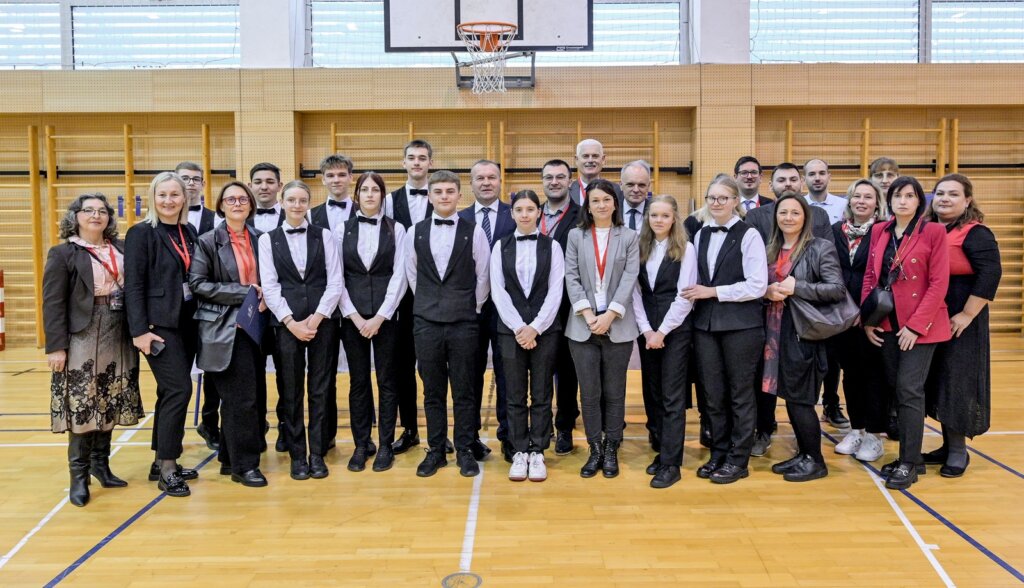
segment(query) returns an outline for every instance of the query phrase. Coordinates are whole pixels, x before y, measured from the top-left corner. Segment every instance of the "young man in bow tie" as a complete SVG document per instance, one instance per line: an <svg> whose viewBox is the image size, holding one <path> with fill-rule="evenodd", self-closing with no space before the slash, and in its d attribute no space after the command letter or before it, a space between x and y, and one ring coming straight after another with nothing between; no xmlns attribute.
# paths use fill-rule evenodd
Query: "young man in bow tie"
<svg viewBox="0 0 1024 588"><path fill-rule="evenodd" d="M223 219L217 216L214 212L203 205L203 199L205 184L203 170L198 164L190 161L183 161L176 166L174 171L179 175L185 184L185 193L189 206L189 222L196 230L199 236L213 229L216 225L222 223Z"/></svg>
<svg viewBox="0 0 1024 588"><path fill-rule="evenodd" d="M339 154L334 154L326 157L320 164L320 169L322 181L328 193L326 202L311 209L309 219L312 224L335 231L354 215L356 206L349 194L349 190L353 180L353 161L349 157Z"/></svg>
<svg viewBox="0 0 1024 588"><path fill-rule="evenodd" d="M248 186L255 196L257 203L257 210L249 225L264 234L278 227L284 222L285 213L277 199L281 189L280 169L272 163L262 162L254 165L249 172L250 180Z"/></svg>

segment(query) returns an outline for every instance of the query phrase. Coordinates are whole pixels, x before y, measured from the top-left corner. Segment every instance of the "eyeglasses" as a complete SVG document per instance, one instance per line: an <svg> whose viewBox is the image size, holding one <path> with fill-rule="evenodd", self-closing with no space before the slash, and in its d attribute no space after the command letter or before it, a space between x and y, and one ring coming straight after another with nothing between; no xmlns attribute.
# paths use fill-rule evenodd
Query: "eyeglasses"
<svg viewBox="0 0 1024 588"><path fill-rule="evenodd" d="M180 176L184 184L200 184L203 182L203 178L200 176L191 177L193 176Z"/></svg>
<svg viewBox="0 0 1024 588"><path fill-rule="evenodd" d="M717 197L713 196L706 196L705 199L708 204L726 204L735 197L732 196L721 196Z"/></svg>
<svg viewBox="0 0 1024 588"><path fill-rule="evenodd" d="M564 181L568 180L569 176L565 174L561 174L557 175L542 175L542 181L546 182L550 182L555 180L560 181Z"/></svg>
<svg viewBox="0 0 1024 588"><path fill-rule="evenodd" d="M101 216L99 217L108 216L109 212L103 208L82 208L79 212L84 214L89 217L96 216Z"/></svg>
<svg viewBox="0 0 1024 588"><path fill-rule="evenodd" d="M244 197L230 196L223 198L223 202L227 204L232 206L244 204L248 204L249 200L248 196Z"/></svg>
<svg viewBox="0 0 1024 588"><path fill-rule="evenodd" d="M759 176L761 172L754 170L744 170L737 172L736 176L747 177L754 177Z"/></svg>

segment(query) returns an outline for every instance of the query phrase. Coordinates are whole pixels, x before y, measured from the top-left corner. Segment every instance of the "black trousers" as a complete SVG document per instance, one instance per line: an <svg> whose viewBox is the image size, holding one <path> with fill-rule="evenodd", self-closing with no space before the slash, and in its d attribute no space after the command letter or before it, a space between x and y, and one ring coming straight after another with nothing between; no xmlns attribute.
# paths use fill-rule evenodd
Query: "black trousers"
<svg viewBox="0 0 1024 588"><path fill-rule="evenodd" d="M481 417L483 403L485 376L489 348L491 352L491 356L496 388L496 400L495 405L498 428L496 432L496 437L501 440L507 440L506 395L506 380L501 354L498 347L498 339L497 324L500 319L492 301L487 300L478 315L479 333L478 345L475 354L473 381L476 421L476 437L482 427Z"/></svg>
<svg viewBox="0 0 1024 588"><path fill-rule="evenodd" d="M555 398L556 410L554 422L555 428L559 431L570 432L574 430L576 421L580 414L578 400L579 384L575 366L569 346L569 339L565 337L563 328L563 333L558 342L555 371ZM560 324L566 325L571 308L567 298L563 297L563 301L559 310Z"/></svg>
<svg viewBox="0 0 1024 588"><path fill-rule="evenodd" d="M235 335L230 365L223 372L207 372L206 377L219 390L223 390L221 411L223 416L223 425L220 431L220 447L218 458L222 464L230 465L233 473L239 474L260 467L260 444L264 423L259 416L258 405L258 377L266 363L258 345L240 329Z"/></svg>
<svg viewBox="0 0 1024 588"><path fill-rule="evenodd" d="M366 446L370 442L374 416L374 405L371 378L371 352L376 373L380 411L378 433L381 446L393 444L395 437L395 430L398 411L398 393L394 368L398 330L398 326L393 320L384 320L376 336L371 339L363 337L352 321L345 318L341 324L341 340L347 357L350 377L349 404L351 428L355 446Z"/></svg>
<svg viewBox="0 0 1024 588"><path fill-rule="evenodd" d="M266 380L266 357L271 356L277 373L281 368L281 360L277 342L276 329L271 326L265 329L261 347L263 354L263 379ZM283 386L281 378L275 373L275 386L278 398L275 407L275 415L282 435L284 434L283 425L284 419L282 410ZM257 401L257 410L263 423L267 422L268 407L267 388L265 381ZM261 445L265 445L265 439Z"/></svg>
<svg viewBox="0 0 1024 588"><path fill-rule="evenodd" d="M327 398L331 380L336 379L338 355L334 342L337 338L337 321L327 318L319 324L316 336L308 342L299 341L284 325L275 328L279 355L281 360L277 375L283 390L281 405L286 443L291 459L305 459L307 455L307 429L304 408L304 397L308 398L308 455L324 455L326 451Z"/></svg>
<svg viewBox="0 0 1024 588"><path fill-rule="evenodd" d="M156 453L156 458L162 460L177 460L181 455L183 450L182 443L187 412L192 393L192 382L190 374L197 350L198 337L194 321L190 319L182 319L182 328L153 327L152 332L164 339L165 347L161 353L155 356L151 354L146 357L157 384L156 394L157 398L153 422L154 429L151 447Z"/></svg>
<svg viewBox="0 0 1024 588"><path fill-rule="evenodd" d="M826 352L828 367L823 380L822 392L821 400L824 407L835 407L839 406L840 399L838 393L839 384L841 375L841 365L838 356L838 351L835 345L830 342L838 336L826 340Z"/></svg>
<svg viewBox="0 0 1024 588"><path fill-rule="evenodd" d="M537 451L542 452L549 447L552 422L551 406L553 390L553 375L559 340L564 338L560 332L554 331L545 333L536 338L537 346L531 350L525 350L516 341L514 335L498 334L499 346L505 371L507 394L508 437L515 452Z"/></svg>
<svg viewBox="0 0 1024 588"><path fill-rule="evenodd" d="M707 393L706 406L712 435L711 460L727 462L742 467L747 466L754 439L754 425L757 412L755 396L776 396L755 392L754 386L760 363L750 360L763 354L765 335L762 327L732 331L714 332L694 330L694 345L697 354L699 376Z"/></svg>
<svg viewBox="0 0 1024 588"><path fill-rule="evenodd" d="M763 348L758 350L756 357L756 366L753 374L756 408L756 415L755 432L771 434L776 426L776 414L778 399L777 395L761 393L764 361Z"/></svg>
<svg viewBox="0 0 1024 588"><path fill-rule="evenodd" d="M219 429L219 420L221 398L211 378L203 377L203 400L201 408L201 422L207 430L216 433Z"/></svg>
<svg viewBox="0 0 1024 588"><path fill-rule="evenodd" d="M881 350L869 342L862 328L854 327L830 339L828 352L830 359L834 356L841 364L843 388L852 429L864 429L868 432L877 434L887 431L888 410L887 399L890 394L886 391L889 387L882 365Z"/></svg>
<svg viewBox="0 0 1024 588"><path fill-rule="evenodd" d="M910 351L900 351L898 344L898 339L893 332L882 333L883 344L881 349L883 364L890 388L894 391L898 409L900 439L899 444L899 461L917 464L923 463L921 452L923 438L925 411L925 395L924 386L930 367L936 344L916 344Z"/></svg>
<svg viewBox="0 0 1024 588"><path fill-rule="evenodd" d="M603 433L605 439L622 442L624 424L626 376L633 345L633 341L614 343L606 336L591 335L585 342L569 341L580 384L580 396L583 420L588 444L601 442Z"/></svg>
<svg viewBox="0 0 1024 588"><path fill-rule="evenodd" d="M688 394L688 371L690 360L693 331L687 322L666 335L664 349L649 350L645 348L646 341L638 341L641 362L645 409L648 415L648 429L661 441L660 461L662 465L682 466L686 418L686 402Z"/></svg>
<svg viewBox="0 0 1024 588"><path fill-rule="evenodd" d="M418 414L417 403L419 397L416 378L416 346L413 332L414 323L413 308L414 296L410 290L403 298L398 308L395 319L397 330L393 366L395 377L394 379L398 397L398 410L401 426L406 430L418 432Z"/></svg>
<svg viewBox="0 0 1024 588"><path fill-rule="evenodd" d="M325 442L325 452L327 443L331 440L336 439L338 430L337 376L337 371L339 360L339 355L341 350L340 327L340 323L336 325L332 339L332 347L330 352L334 358L334 370L331 374L328 380L328 387L325 399L325 418L323 435ZM370 409L371 413L371 424L373 416L373 406L371 397ZM323 319L332 321L335 319Z"/></svg>
<svg viewBox="0 0 1024 588"><path fill-rule="evenodd" d="M475 355L479 341L479 326L477 321L465 321L450 323L441 323L415 317L414 326L419 371L424 387L424 410L427 422L428 444L431 449L443 451L448 428L447 409L448 386L450 382L454 417L454 444L457 450L468 449L475 437L479 420L479 410L474 414L475 406L473 384Z"/></svg>

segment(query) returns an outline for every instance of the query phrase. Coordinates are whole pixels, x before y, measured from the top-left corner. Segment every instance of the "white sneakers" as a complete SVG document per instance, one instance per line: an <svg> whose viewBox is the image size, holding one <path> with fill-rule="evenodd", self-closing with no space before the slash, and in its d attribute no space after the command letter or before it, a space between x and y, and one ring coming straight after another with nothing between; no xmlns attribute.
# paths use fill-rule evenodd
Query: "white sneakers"
<svg viewBox="0 0 1024 588"><path fill-rule="evenodd" d="M848 433L842 441L835 446L835 453L843 455L853 455L857 453L861 446L864 434L864 430L859 430L855 429Z"/></svg>
<svg viewBox="0 0 1024 588"><path fill-rule="evenodd" d="M522 481L528 478L530 481L539 482L546 480L547 474L544 457L542 453L534 452L529 454L522 452L518 452L513 455L512 462L509 472L509 479L512 481Z"/></svg>
<svg viewBox="0 0 1024 588"><path fill-rule="evenodd" d="M871 433L864 433L861 438L859 449L856 451L855 458L860 461L867 462L872 462L881 458L885 453L882 440L876 435Z"/></svg>

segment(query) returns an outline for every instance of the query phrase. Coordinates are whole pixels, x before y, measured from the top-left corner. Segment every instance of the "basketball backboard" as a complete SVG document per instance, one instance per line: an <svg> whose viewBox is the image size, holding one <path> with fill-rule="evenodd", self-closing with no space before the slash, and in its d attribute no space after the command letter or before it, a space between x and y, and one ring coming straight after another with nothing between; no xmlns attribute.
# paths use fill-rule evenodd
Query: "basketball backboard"
<svg viewBox="0 0 1024 588"><path fill-rule="evenodd" d="M466 51L455 29L458 24L477 21L496 21L514 24L519 28L511 45L511 51L589 51L593 49L593 0L384 0L385 32L385 52L441 52Z"/></svg>

